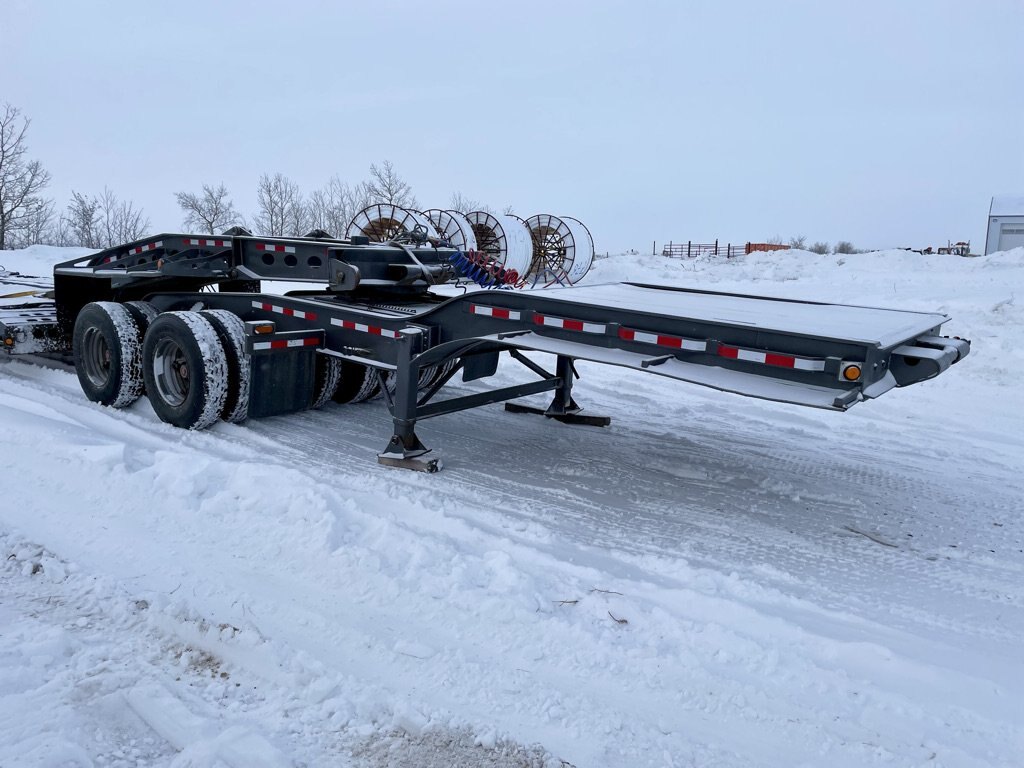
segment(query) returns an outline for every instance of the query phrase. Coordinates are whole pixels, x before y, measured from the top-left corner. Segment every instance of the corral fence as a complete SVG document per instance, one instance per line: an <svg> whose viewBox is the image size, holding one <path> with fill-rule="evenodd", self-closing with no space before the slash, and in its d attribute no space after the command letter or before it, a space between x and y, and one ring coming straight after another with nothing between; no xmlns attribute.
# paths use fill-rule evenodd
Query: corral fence
<svg viewBox="0 0 1024 768"><path fill-rule="evenodd" d="M758 251L764 251L787 250L790 246L781 244L759 243L747 243L734 245L730 243L722 244L717 240L712 243L697 243L690 241L677 243L671 242L664 244L661 252L661 256L680 258L694 258L705 254L730 257L749 254ZM656 254L657 250L655 241L652 253Z"/></svg>

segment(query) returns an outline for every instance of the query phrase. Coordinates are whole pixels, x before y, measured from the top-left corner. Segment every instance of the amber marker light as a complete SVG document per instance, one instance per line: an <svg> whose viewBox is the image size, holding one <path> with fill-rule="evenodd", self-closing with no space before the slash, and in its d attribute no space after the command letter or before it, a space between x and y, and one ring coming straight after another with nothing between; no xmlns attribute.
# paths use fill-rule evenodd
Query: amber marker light
<svg viewBox="0 0 1024 768"><path fill-rule="evenodd" d="M252 329L254 333L259 335L272 334L276 327L272 324L261 324L256 326Z"/></svg>
<svg viewBox="0 0 1024 768"><path fill-rule="evenodd" d="M848 381L857 381L861 376L862 372L860 366L856 365L849 365L843 369L842 376Z"/></svg>

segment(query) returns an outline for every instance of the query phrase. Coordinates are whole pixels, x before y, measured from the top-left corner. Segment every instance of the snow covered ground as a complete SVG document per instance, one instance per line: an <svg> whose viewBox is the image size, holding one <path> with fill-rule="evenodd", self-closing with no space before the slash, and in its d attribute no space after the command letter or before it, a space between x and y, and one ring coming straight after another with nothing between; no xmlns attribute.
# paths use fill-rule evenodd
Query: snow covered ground
<svg viewBox="0 0 1024 768"><path fill-rule="evenodd" d="M845 257L783 252L726 260L673 261L650 255L600 259L586 282L633 280L950 313L945 331L973 339L972 355L942 376L837 414L737 397L630 371L583 363L575 394L588 411L614 417L610 429L571 427L490 407L430 420L420 434L446 461L443 473L425 476L376 465L391 426L380 401L186 433L160 423L145 401L118 412L85 401L73 372L63 366L0 358L0 766L236 766L780 766L1021 766L1024 762L1024 432L1020 379L1024 364L1024 249L972 259L891 251ZM0 254L6 268L39 275L76 252L42 249ZM517 371L503 366L497 378L510 384Z"/></svg>

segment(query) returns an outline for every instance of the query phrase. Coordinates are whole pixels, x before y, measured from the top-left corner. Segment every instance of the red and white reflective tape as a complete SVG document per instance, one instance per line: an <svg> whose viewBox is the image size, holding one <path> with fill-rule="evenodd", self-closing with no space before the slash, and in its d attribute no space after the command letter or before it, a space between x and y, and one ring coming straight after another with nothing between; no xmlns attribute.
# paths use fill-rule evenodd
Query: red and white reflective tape
<svg viewBox="0 0 1024 768"><path fill-rule="evenodd" d="M400 337L400 332L379 327L371 326L346 320L340 320L332 317L331 324L350 330L353 330L389 338L396 339Z"/></svg>
<svg viewBox="0 0 1024 768"><path fill-rule="evenodd" d="M232 241L226 240L206 239L185 238L185 244L188 245L204 247L230 247Z"/></svg>
<svg viewBox="0 0 1024 768"><path fill-rule="evenodd" d="M626 328L620 328L618 334L622 340L651 344L669 348L700 352L705 352L707 348L707 342L702 340L696 340L662 334L647 332Z"/></svg>
<svg viewBox="0 0 1024 768"><path fill-rule="evenodd" d="M256 245L256 249L270 252L295 253L295 247L290 246L260 243Z"/></svg>
<svg viewBox="0 0 1024 768"><path fill-rule="evenodd" d="M253 308L297 318L313 321L317 320L317 314L310 312L295 309L256 301L251 302Z"/></svg>
<svg viewBox="0 0 1024 768"><path fill-rule="evenodd" d="M291 339L279 339L268 341L253 343L253 351L276 349L299 348L313 346L319 346L321 342L320 337L307 337L309 338Z"/></svg>
<svg viewBox="0 0 1024 768"><path fill-rule="evenodd" d="M771 366L811 371L825 371L825 360L804 358L789 355L741 348L724 345L720 345L717 351L717 355L724 358L764 364Z"/></svg>
<svg viewBox="0 0 1024 768"><path fill-rule="evenodd" d="M470 312L474 314L508 320L521 320L521 313L518 311L495 307L471 304L470 307Z"/></svg>
<svg viewBox="0 0 1024 768"><path fill-rule="evenodd" d="M157 241L159 242L151 243L133 248L128 251L129 255L136 255L163 247L162 241Z"/></svg>
<svg viewBox="0 0 1024 768"><path fill-rule="evenodd" d="M606 330L605 324L587 322L580 320L547 316L539 314L534 314L534 321L535 324L547 327L552 327L567 330L596 334L605 334Z"/></svg>

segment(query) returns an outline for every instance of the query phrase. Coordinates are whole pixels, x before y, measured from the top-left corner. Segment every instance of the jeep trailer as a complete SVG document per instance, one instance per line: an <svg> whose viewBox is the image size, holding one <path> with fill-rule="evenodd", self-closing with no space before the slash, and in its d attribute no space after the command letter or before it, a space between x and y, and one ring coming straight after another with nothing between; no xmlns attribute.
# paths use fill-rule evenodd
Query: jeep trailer
<svg viewBox="0 0 1024 768"><path fill-rule="evenodd" d="M408 235L387 243L371 243L364 237L259 237L236 231L225 235L160 234L59 264L54 269L52 294L0 309L0 341L8 353L70 353L87 398L111 407L126 407L146 393L159 419L182 428L203 429L219 419L234 421L383 396L393 419L393 436L378 457L380 463L432 472L442 467L416 435L418 420L545 392L554 393L546 410L506 402L507 410L536 413L571 424L608 425L609 418L584 415L574 398L575 359L611 364L757 398L842 411L862 400L937 376L969 353L970 341L938 335L948 315L783 299L635 283L603 284L519 291L505 289L501 266L482 253L463 253L444 243ZM502 352L521 363L535 378L519 384L438 400L437 394L459 372L465 382L495 375ZM263 281L303 284L281 295L260 292ZM547 353L555 358L553 371L539 364L531 352ZM493 290L451 290L474 281Z"/></svg>

